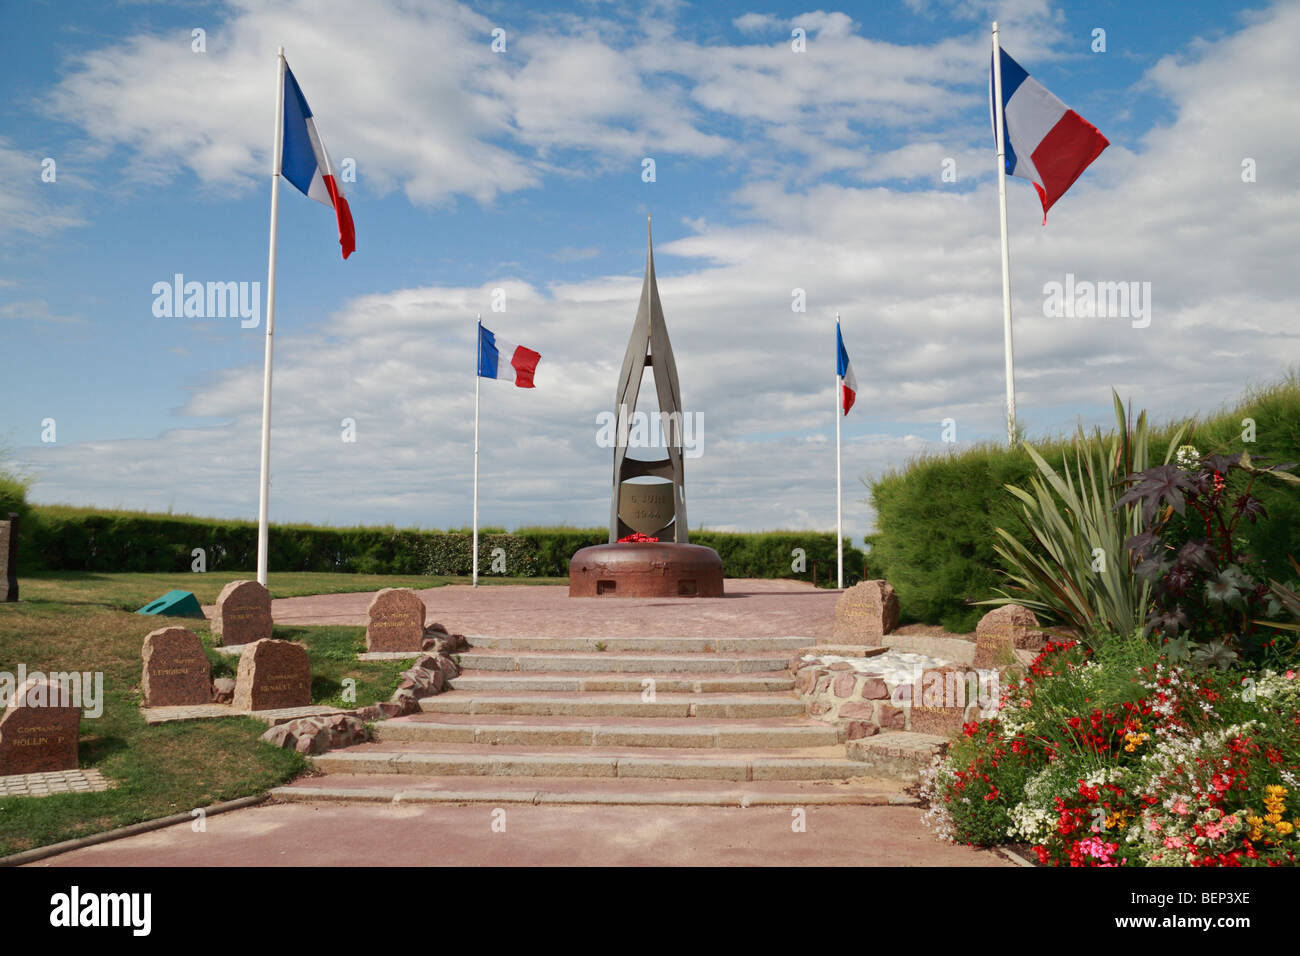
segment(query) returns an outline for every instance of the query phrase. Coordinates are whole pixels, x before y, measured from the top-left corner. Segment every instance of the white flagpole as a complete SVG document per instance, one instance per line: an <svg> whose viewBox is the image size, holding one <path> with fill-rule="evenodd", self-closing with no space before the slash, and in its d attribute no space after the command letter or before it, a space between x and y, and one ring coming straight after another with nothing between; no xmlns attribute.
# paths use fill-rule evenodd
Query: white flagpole
<svg viewBox="0 0 1300 956"><path fill-rule="evenodd" d="M269 541L268 516L270 473L270 441L272 372L278 219L278 198L283 146L284 88L286 65L283 46L279 46L277 60L277 88L274 139L271 174L272 178L266 316L266 326L261 453L257 572L257 581L265 587L267 583Z"/></svg>
<svg viewBox="0 0 1300 956"><path fill-rule="evenodd" d="M475 399L474 442L473 483L472 585L477 588L478 572L478 474L479 452L479 400L481 380L480 370L481 350L481 312L478 316L478 327L476 331Z"/></svg>
<svg viewBox="0 0 1300 956"><path fill-rule="evenodd" d="M1009 444L1015 445L1016 423L1009 250L1006 196L1005 140L1005 124L1000 63L1000 45L998 24L995 20L992 26L992 55L996 128L999 205L1000 209L1004 335L1007 428Z"/></svg>
<svg viewBox="0 0 1300 956"><path fill-rule="evenodd" d="M843 589L842 503L841 433L842 379L839 372L838 350L840 333L839 329L840 315L836 312L837 338L836 346L837 352L836 369L835 408L836 434L836 476L837 500L837 587Z"/></svg>

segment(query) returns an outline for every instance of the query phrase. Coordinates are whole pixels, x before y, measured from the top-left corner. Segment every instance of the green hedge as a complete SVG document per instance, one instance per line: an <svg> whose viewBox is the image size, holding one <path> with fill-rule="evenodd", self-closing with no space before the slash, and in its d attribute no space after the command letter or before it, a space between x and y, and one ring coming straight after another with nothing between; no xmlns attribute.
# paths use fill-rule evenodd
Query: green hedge
<svg viewBox="0 0 1300 956"><path fill-rule="evenodd" d="M0 520L5 520L12 513L19 515L20 527L30 511L26 498L26 488L22 482L0 472Z"/></svg>
<svg viewBox="0 0 1300 956"><path fill-rule="evenodd" d="M6 446L0 444L0 520L5 520L12 512L19 516L20 527L31 511L27 499L27 493L30 483L26 476L9 468L7 464L10 454Z"/></svg>
<svg viewBox="0 0 1300 956"><path fill-rule="evenodd" d="M207 570L249 570L256 565L257 528L254 523L192 517L35 506L20 527L19 569L107 572L174 572L190 570L195 548L205 549ZM271 526L269 564L272 571L321 571L392 574L468 575L472 565L472 535L468 530L426 531L383 528L333 528L303 525ZM691 541L717 549L729 577L794 578L812 580L815 566L819 585L830 585L835 563L835 537L830 533L786 531L748 533L692 532ZM481 528L479 543L480 575L493 575L494 550L503 549L506 577L564 577L572 554L583 547L608 541L603 529L527 528L511 533ZM845 544L845 583L861 580L865 553ZM792 571L795 547L805 550L804 572Z"/></svg>
<svg viewBox="0 0 1300 956"><path fill-rule="evenodd" d="M1003 489L1004 484L1024 485L1036 469L1023 450L988 443L957 453L922 456L905 467L868 480L878 531L867 537L872 562L898 592L903 619L939 624L953 631L970 631L988 608L971 607L969 602L987 599L1002 581L993 548L997 526L1030 541L1019 520L1015 500ZM1300 461L1300 380L1293 376L1281 383L1252 391L1234 407L1203 419L1191 421L1186 443L1194 444L1202 454L1248 452L1253 456L1293 462ZM1270 517L1244 530L1252 549L1279 578L1290 579L1288 554L1300 555L1300 496L1283 483L1260 481L1255 487ZM1031 443L1053 467L1060 467L1073 443L1059 439ZM1152 456L1162 456L1177 422L1153 429ZM1242 419L1255 419L1256 442L1244 443Z"/></svg>

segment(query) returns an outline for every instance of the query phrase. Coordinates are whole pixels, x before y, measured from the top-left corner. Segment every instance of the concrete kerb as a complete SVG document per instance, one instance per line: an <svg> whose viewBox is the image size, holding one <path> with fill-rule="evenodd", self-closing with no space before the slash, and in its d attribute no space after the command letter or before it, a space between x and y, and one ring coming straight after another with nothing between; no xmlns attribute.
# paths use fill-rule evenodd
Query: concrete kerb
<svg viewBox="0 0 1300 956"><path fill-rule="evenodd" d="M560 792L527 788L478 790L421 791L392 788L350 788L321 786L317 787L282 787L272 791L271 796L279 802L328 802L346 804L450 804L460 806L479 804L522 803L536 806L545 804L600 805L752 807L850 805L855 806L920 806L918 798L906 794L796 793L748 793L730 792L708 793L673 791L662 793ZM1030 865L1017 857L1021 865Z"/></svg>
<svg viewBox="0 0 1300 956"><path fill-rule="evenodd" d="M994 846L990 848L997 854L1018 866L1023 867L1035 867L1038 865L1022 856L1009 848L1000 846Z"/></svg>
<svg viewBox="0 0 1300 956"><path fill-rule="evenodd" d="M112 830L73 839L0 858L0 866L20 866L74 850L137 835L183 823L190 823L194 818L191 811L171 815ZM218 803L203 809L204 818L230 811L251 807L266 801L270 795L265 793Z"/></svg>

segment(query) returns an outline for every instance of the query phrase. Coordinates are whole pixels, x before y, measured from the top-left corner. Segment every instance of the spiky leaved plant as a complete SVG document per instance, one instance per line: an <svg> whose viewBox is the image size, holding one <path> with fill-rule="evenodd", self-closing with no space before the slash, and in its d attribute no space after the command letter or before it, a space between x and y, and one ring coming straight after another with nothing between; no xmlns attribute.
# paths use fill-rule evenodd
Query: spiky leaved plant
<svg viewBox="0 0 1300 956"><path fill-rule="evenodd" d="M1005 590L995 589L999 596L979 604L1018 604L1041 614L1048 624L1085 640L1102 633L1131 635L1143 628L1151 604L1151 584L1135 575L1133 557L1124 542L1142 529L1140 508L1117 505L1124 477L1149 467L1149 432L1145 411L1133 422L1131 406L1127 413L1118 395L1112 390L1117 427L1114 435L1107 437L1098 428L1090 439L1080 427L1074 442L1072 464L1068 454L1060 473L1026 442L1021 444L1039 469L1026 490L1012 485L1003 486L1022 503L1020 518L1032 541L1027 545L1004 528L995 529L1002 543L994 548L1004 564L1000 570L1010 582ZM1171 438L1163 460L1168 463L1186 430L1185 424Z"/></svg>

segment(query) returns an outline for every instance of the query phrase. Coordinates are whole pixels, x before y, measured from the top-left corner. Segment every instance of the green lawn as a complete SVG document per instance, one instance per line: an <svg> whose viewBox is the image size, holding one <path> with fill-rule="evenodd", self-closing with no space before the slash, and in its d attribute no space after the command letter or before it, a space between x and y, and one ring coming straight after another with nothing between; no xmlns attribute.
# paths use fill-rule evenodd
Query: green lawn
<svg viewBox="0 0 1300 956"><path fill-rule="evenodd" d="M201 604L214 604L223 586L234 580L255 579L255 572L220 571L201 573L182 572L170 573L36 572L19 577L20 596L23 600L100 605L133 611L171 590L192 591ZM470 577L349 574L322 572L277 572L269 575L269 589L274 598L379 590L386 587L430 588L453 584L470 584ZM567 578L515 578L480 575L480 585L567 585Z"/></svg>
<svg viewBox="0 0 1300 956"><path fill-rule="evenodd" d="M214 677L234 676L238 659L214 651L206 620L136 615L131 610L175 587L193 591L203 603L212 603L231 574L144 574L46 573L20 579L20 603L0 605L0 670L15 673L20 662L30 670L102 672L105 696L102 716L81 722L80 766L97 769L117 785L105 793L0 799L0 856L264 791L287 780L306 768L302 756L259 742L266 725L251 718L236 717L147 727L140 712L141 646L146 633L161 626L180 625L196 631L207 646ZM345 678L355 679L356 707L388 698L395 687L403 662L359 662L354 655L364 648L364 627L275 626L274 637L304 642L311 660L313 702L341 706ZM433 586L453 579L303 573L272 575L272 593L285 596L377 589L386 586Z"/></svg>

